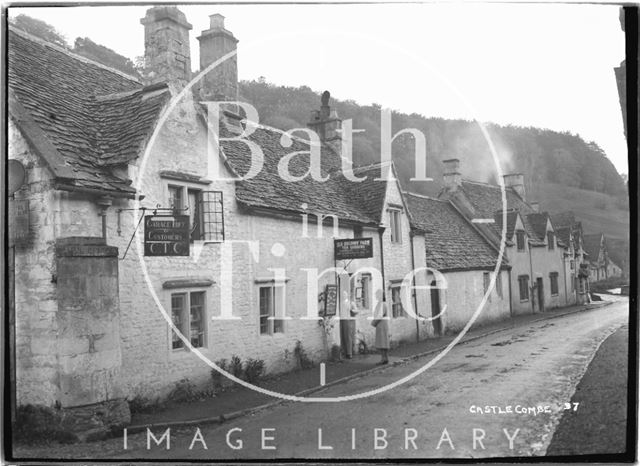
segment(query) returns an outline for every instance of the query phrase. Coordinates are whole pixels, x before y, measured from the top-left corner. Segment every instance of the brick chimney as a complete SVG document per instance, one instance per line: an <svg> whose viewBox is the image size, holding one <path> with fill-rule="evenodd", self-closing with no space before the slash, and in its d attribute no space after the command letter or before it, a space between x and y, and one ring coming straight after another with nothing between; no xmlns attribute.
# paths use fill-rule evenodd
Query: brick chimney
<svg viewBox="0 0 640 466"><path fill-rule="evenodd" d="M512 174L508 174L503 176L504 182L505 187L510 187L518 194L519 194L522 199L526 200L525 193L524 179L524 175L520 173L516 173Z"/></svg>
<svg viewBox="0 0 640 466"><path fill-rule="evenodd" d="M233 55L216 66L202 77L200 89L200 98L204 100L227 101L237 101L238 95L238 84L237 55ZM214 13L210 17L210 28L206 30L197 38L200 43L200 67L201 71L225 55L236 50L238 41L231 32L224 28L224 16Z"/></svg>
<svg viewBox="0 0 640 466"><path fill-rule="evenodd" d="M191 79L191 63L189 41L189 31L193 28L187 21L184 13L172 6L157 6L147 10L146 16L139 21L144 25L145 35L145 64L144 79L147 84L162 82L171 82L185 85L187 81Z"/></svg>
<svg viewBox="0 0 640 466"><path fill-rule="evenodd" d="M329 91L324 91L321 96L321 105L320 110L312 110L310 120L307 124L308 127L316 132L322 142L327 142L339 145L341 139L339 131L342 126L342 122L339 118L336 111L331 109L329 105L330 95Z"/></svg>
<svg viewBox="0 0 640 466"><path fill-rule="evenodd" d="M445 189L450 192L455 192L461 185L462 179L461 174L459 171L460 162L459 159L454 158L452 159L443 160L444 168L444 172L443 176Z"/></svg>

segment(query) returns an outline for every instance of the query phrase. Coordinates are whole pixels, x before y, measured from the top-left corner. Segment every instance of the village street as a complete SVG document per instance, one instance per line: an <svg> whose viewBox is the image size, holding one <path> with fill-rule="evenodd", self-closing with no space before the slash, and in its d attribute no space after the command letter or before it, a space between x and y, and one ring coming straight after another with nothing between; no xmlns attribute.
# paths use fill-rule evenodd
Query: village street
<svg viewBox="0 0 640 466"><path fill-rule="evenodd" d="M151 448L147 451L147 434L128 434L126 452L121 438L91 444L63 446L58 452L60 457L173 458L249 459L333 457L353 458L424 457L470 457L528 455L544 455L554 430L587 366L601 342L628 321L628 301L624 298L613 298L618 301L606 306L520 327L510 331L499 332L454 348L434 366L416 378L390 391L365 399L335 403L288 403L219 425L200 425L202 437L198 440L197 426L171 428L169 451L165 441L157 446L151 438ZM421 367L430 358L421 358L406 365L402 365L317 392L314 396L332 397L358 393L374 389L396 380ZM159 439L166 429L157 427L152 433ZM521 413L522 408L536 408L536 412ZM489 413L478 413L487 406L493 407ZM379 449L375 449L376 428L377 432ZM474 450L474 428L477 441ZM323 439L319 444L319 428ZM513 412L499 414L499 410Z"/></svg>

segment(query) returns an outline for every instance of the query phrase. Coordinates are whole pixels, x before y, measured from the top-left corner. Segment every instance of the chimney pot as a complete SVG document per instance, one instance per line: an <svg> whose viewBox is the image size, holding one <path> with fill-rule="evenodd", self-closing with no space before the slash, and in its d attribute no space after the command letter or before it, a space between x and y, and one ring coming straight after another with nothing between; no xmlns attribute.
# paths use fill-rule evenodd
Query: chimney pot
<svg viewBox="0 0 640 466"><path fill-rule="evenodd" d="M225 17L222 15L217 13L209 16L210 20L210 29L224 29L224 21Z"/></svg>
<svg viewBox="0 0 640 466"><path fill-rule="evenodd" d="M445 170L445 174L450 173L459 173L460 162L458 158L453 158L451 159L443 160L443 162Z"/></svg>
<svg viewBox="0 0 640 466"><path fill-rule="evenodd" d="M334 145L336 150L339 148L341 139L339 132L342 122L339 118L336 110L331 108L329 104L330 96L329 91L324 91L321 96L321 105L319 110L313 110L311 113L311 120L307 124L308 127L317 133L322 142L329 142Z"/></svg>

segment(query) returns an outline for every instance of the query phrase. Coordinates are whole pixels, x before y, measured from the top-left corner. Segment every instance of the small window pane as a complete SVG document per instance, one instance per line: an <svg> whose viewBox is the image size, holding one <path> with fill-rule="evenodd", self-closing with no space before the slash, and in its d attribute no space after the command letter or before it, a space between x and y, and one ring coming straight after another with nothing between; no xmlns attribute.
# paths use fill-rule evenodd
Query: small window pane
<svg viewBox="0 0 640 466"><path fill-rule="evenodd" d="M192 292L190 296L190 340L192 346L198 348L204 346L204 300L205 292Z"/></svg>
<svg viewBox="0 0 640 466"><path fill-rule="evenodd" d="M270 334L270 322L268 318L271 314L272 298L271 300L272 291L272 287L262 287L258 290L260 294L259 299L260 323L260 334Z"/></svg>
<svg viewBox="0 0 640 466"><path fill-rule="evenodd" d="M185 302L186 294L173 294L171 297L171 301L172 317L173 323L178 330L184 335L185 321ZM172 349L182 348L184 346L183 342L175 331L172 331Z"/></svg>
<svg viewBox="0 0 640 466"><path fill-rule="evenodd" d="M391 287L392 303L392 317L402 317L404 314L403 308L401 300L401 295L400 290L402 289L398 285L398 287Z"/></svg>

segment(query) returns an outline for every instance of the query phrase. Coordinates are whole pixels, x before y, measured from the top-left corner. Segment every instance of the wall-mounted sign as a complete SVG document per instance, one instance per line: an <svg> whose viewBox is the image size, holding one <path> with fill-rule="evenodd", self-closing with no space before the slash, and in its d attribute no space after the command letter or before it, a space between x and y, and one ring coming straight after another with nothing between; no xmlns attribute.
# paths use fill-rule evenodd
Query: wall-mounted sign
<svg viewBox="0 0 640 466"><path fill-rule="evenodd" d="M145 219L144 242L144 256L189 256L190 237L189 216L179 215L147 215Z"/></svg>
<svg viewBox="0 0 640 466"><path fill-rule="evenodd" d="M325 288L324 297L324 304L323 315L324 317L335 316L337 312L337 285L328 284Z"/></svg>
<svg viewBox="0 0 640 466"><path fill-rule="evenodd" d="M9 226L9 236L11 244L24 244L28 242L30 233L29 210L29 200L16 200L9 198Z"/></svg>
<svg viewBox="0 0 640 466"><path fill-rule="evenodd" d="M373 238L356 238L354 239L338 239L334 240L334 256L336 260L355 259L369 258L373 257Z"/></svg>

